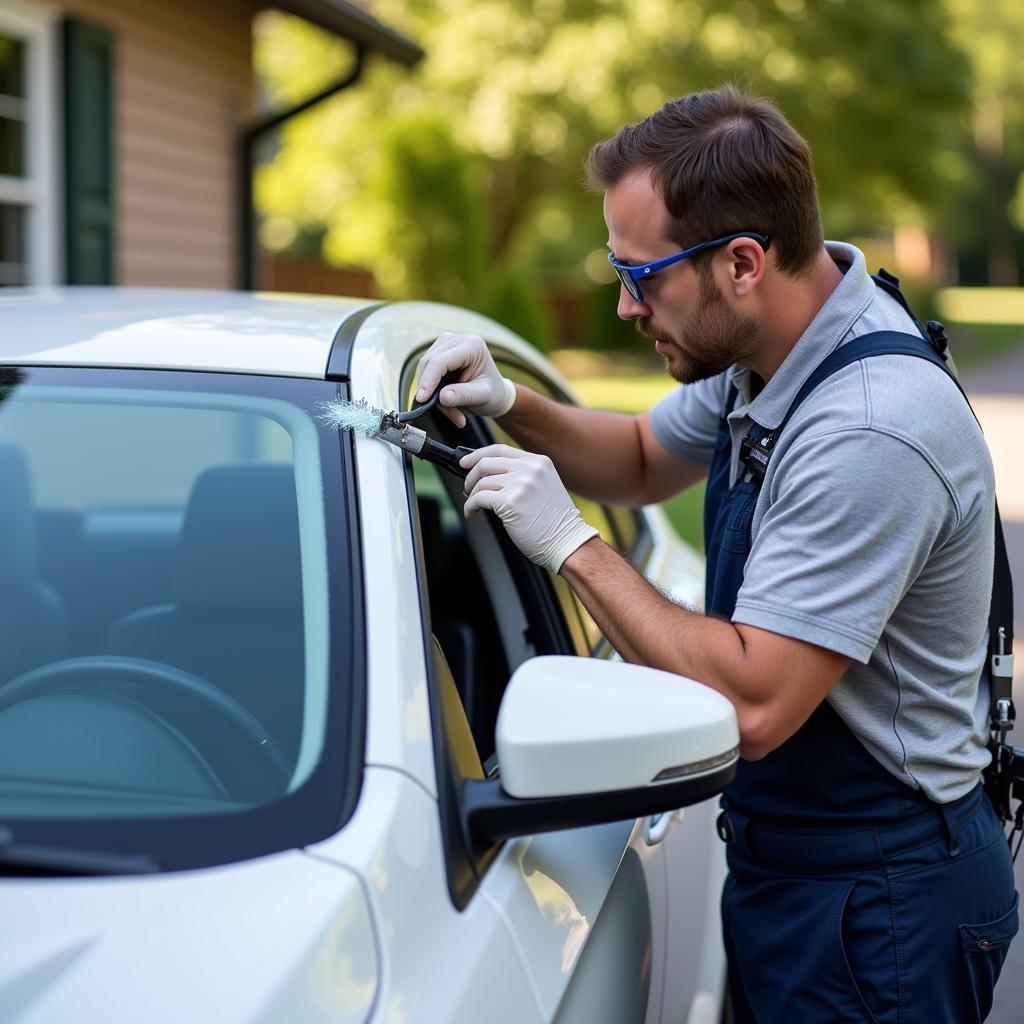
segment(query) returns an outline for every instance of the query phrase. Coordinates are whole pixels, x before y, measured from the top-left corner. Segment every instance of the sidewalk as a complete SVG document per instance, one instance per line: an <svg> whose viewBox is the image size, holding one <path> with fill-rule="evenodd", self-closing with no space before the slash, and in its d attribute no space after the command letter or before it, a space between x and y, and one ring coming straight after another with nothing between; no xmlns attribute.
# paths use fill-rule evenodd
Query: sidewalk
<svg viewBox="0 0 1024 1024"><path fill-rule="evenodd" d="M1017 349L985 366L963 374L962 380L985 432L995 467L997 493L1015 588L1015 633L1017 650L1014 692L1017 709L1024 709L1024 475L1020 450L1024 440L1024 346L1023 342ZM990 1024L1019 1024L1024 1016L1024 939L1019 935L1011 946L997 989ZM1023 848L1015 866L1017 889L1024 894L1024 852ZM1024 713L1020 713L1015 743L1024 746Z"/></svg>

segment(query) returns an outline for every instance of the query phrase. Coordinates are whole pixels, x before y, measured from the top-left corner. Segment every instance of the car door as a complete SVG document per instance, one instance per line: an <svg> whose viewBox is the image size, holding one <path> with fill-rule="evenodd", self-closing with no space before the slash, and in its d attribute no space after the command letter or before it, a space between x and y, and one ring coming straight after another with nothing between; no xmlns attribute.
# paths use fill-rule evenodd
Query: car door
<svg viewBox="0 0 1024 1024"><path fill-rule="evenodd" d="M510 840L473 859L475 882L464 896L468 908L481 901L494 908L507 925L534 986L544 1020L644 1022L651 997L651 961L654 938L652 901L663 905L665 882L658 874L659 890L652 895L642 860L630 846L634 822L624 822ZM569 648L568 624L563 621L561 635L521 598L522 576L517 580L493 526L484 516L466 524L457 508L458 500L432 465L417 465L417 494L431 628L453 677L471 730L476 755L490 776L501 771L494 754L494 722L504 683L517 664L536 653ZM548 616L563 614L549 595Z"/></svg>
<svg viewBox="0 0 1024 1024"><path fill-rule="evenodd" d="M674 813L649 816L636 824L630 846L644 866L652 901L653 942L651 963L652 993L646 1021L718 1021L724 980L724 952L721 944L718 899L725 873L724 849L714 829L719 804L716 798ZM672 599L689 606L699 606L703 598L703 559L678 537L660 508L637 509L605 505L573 495L586 520L599 529L602 538ZM560 381L533 368L525 368L513 358L498 359L502 374L558 401L569 400ZM563 601L576 607L593 656L618 658L574 592L562 578L554 575L551 582L564 594ZM489 429L505 443L515 443L493 422Z"/></svg>
<svg viewBox="0 0 1024 1024"><path fill-rule="evenodd" d="M502 694L514 669L537 654L589 652L588 627L571 593L559 595L557 580L519 555L490 515L462 519L462 480L406 458L406 485L400 495L390 477L395 451L370 440L356 442L361 500L371 497L390 516L363 529L366 553L395 549L394 558L378 565L386 578L397 577L389 592L399 601L400 651L369 652L368 659L388 681L402 678L401 693L369 717L368 752L374 762L390 766L434 798L450 904L456 914L482 917L481 906L500 919L521 961L511 971L528 977L542 1020L686 1020L693 993L683 993L678 1007L663 1004L663 948L668 937L667 882L657 860L678 822L673 816L650 858L637 821L551 834L476 849L463 824L460 796L473 768L501 772L494 759L494 722ZM418 357L443 330L483 335L494 350L559 388L558 376L534 349L498 325L465 310L429 303L402 303L373 310L342 337L347 353L331 359L330 371L351 379L352 399L380 408L409 408ZM447 444L483 445L494 438L485 422L472 418L470 430L456 430L445 416L430 413L415 424ZM412 539L420 578L419 602L409 600L406 541ZM422 634L419 652L407 647L412 607ZM381 876L380 897L404 906L405 902ZM495 1016L510 1017L500 995L495 995ZM689 875L686 883L706 892L706 879ZM441 672L433 653L435 636L442 651ZM413 471L428 474L431 485L412 479ZM425 665L426 681L412 667Z"/></svg>
<svg viewBox="0 0 1024 1024"><path fill-rule="evenodd" d="M509 925L535 984L544 1018L568 1022L602 1020L650 1022L685 1018L695 989L674 984L670 1003L664 1003L666 950L681 928L669 920L670 892L665 849L685 851L689 844L678 842L685 816L670 814L629 822L558 832L505 843L479 873L479 896L495 906ZM484 516L467 525L461 516L460 488L432 466L417 463L414 472L431 624L452 668L479 755L491 772L500 772L493 755L493 730L501 689L517 663L535 653L558 652L608 658L615 654L565 581L526 563ZM585 516L608 541L633 560L649 558L654 541L643 513L578 500ZM501 368L506 375L552 394L555 385L524 366L506 361ZM695 947L675 951L698 961L706 912L690 913L684 935ZM512 443L494 424L477 424L477 443L492 439ZM692 873L681 891L689 900L695 892L706 904L706 886ZM462 594L450 568L458 562ZM446 431L446 421L435 423L431 430Z"/></svg>

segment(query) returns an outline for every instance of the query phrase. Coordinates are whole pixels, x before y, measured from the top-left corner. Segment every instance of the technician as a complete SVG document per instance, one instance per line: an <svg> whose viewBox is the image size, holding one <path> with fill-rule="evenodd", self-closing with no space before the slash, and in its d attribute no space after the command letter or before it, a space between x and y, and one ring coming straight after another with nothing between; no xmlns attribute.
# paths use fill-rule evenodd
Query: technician
<svg viewBox="0 0 1024 1024"><path fill-rule="evenodd" d="M481 338L445 333L429 348L418 369L424 396L449 369L462 368L462 382L443 389L440 402L459 426L467 412L494 418L529 451L494 444L466 456L466 516L491 509L526 556L567 578L622 658L700 680L730 698L738 715L742 760L718 821L730 868L721 903L735 1017L770 1024L862 1021L966 1024L984 1019L1019 913L1007 843L979 779L987 762L988 685L983 679L993 559L994 484L990 457L970 409L940 360L874 352L848 362L801 396L801 388L842 347L885 330L925 343L904 306L869 276L861 251L824 240L809 147L775 107L729 86L676 99L593 149L587 167L591 185L603 192L611 258L621 282L618 311L652 341L679 387L640 417L567 407L502 378ZM708 585L705 614L678 606L657 591L583 521L567 492L634 506L662 501L705 478Z"/></svg>

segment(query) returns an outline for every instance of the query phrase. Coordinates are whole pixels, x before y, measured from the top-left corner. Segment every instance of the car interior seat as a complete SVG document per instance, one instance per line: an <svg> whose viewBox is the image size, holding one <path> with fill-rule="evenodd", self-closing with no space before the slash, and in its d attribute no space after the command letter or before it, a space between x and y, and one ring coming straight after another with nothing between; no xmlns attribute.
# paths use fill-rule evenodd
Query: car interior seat
<svg viewBox="0 0 1024 1024"><path fill-rule="evenodd" d="M187 506L173 579L171 604L138 610L115 623L101 647L103 653L142 658L177 666L223 689L245 707L276 740L292 764L300 743L305 683L303 609L296 494L292 465L244 463L212 467L197 479Z"/></svg>
<svg viewBox="0 0 1024 1024"><path fill-rule="evenodd" d="M67 639L67 618L63 603L56 591L38 578L37 539L32 486L27 462L21 451L12 444L0 444L0 562L3 568L0 574L0 686L34 668L66 657Z"/></svg>
<svg viewBox="0 0 1024 1024"><path fill-rule="evenodd" d="M183 515L180 508L96 506L86 509L55 507L37 509L35 513L39 560L39 575L60 594L68 614L68 647L72 655L89 655L95 652L97 641L105 637L112 625L134 610L168 603L171 599L170 588Z"/></svg>

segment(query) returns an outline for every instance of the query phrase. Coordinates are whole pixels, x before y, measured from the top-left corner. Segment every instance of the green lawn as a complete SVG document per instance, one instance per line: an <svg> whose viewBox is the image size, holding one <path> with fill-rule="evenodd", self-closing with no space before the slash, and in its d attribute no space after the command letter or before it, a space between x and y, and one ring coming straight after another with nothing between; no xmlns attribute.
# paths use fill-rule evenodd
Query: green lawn
<svg viewBox="0 0 1024 1024"><path fill-rule="evenodd" d="M662 507L682 538L698 549L702 551L703 539L703 503L706 484L702 483L663 503Z"/></svg>
<svg viewBox="0 0 1024 1024"><path fill-rule="evenodd" d="M1017 345L1024 344L1024 326L1011 324L983 324L949 323L947 327L947 332L958 371L977 367L997 357Z"/></svg>
<svg viewBox="0 0 1024 1024"><path fill-rule="evenodd" d="M594 407L634 413L648 409L676 385L665 372L627 377L582 377L572 380L573 386L585 403ZM699 549L703 546L702 516L704 487L702 483L662 504L663 508L681 537Z"/></svg>
<svg viewBox="0 0 1024 1024"><path fill-rule="evenodd" d="M978 366L998 356L1010 348L1024 343L1024 288L957 288L940 289L935 296L939 318L946 326L955 360L959 369Z"/></svg>

